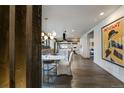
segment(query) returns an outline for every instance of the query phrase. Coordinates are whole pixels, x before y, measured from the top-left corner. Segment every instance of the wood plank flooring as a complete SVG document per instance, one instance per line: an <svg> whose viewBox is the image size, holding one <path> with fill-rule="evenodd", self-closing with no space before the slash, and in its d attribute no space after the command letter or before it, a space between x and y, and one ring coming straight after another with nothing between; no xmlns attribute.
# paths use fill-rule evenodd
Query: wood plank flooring
<svg viewBox="0 0 124 93"><path fill-rule="evenodd" d="M89 59L85 59L83 58L79 55L73 55L73 61L71 65L72 73L72 77L68 76L58 76L55 80L54 84L52 84L48 87L59 88L71 88L69 87L76 88L124 88L124 83L123 83L114 77L103 69L97 65L91 60Z"/></svg>
<svg viewBox="0 0 124 93"><path fill-rule="evenodd" d="M74 55L73 58L74 61L72 63L72 67L71 65L73 78L71 82L71 87L80 88L91 88L89 87L93 88L91 87L95 88L93 87L98 88L96 87L100 88L98 87L102 88L117 87L124 87L124 83L123 83L104 70L93 62L93 61L89 59L85 59L83 58L79 55Z"/></svg>

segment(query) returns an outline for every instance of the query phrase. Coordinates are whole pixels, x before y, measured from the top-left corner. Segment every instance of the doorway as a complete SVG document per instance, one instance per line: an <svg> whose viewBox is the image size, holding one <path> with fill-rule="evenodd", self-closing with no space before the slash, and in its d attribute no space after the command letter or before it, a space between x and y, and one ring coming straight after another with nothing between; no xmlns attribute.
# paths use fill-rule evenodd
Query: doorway
<svg viewBox="0 0 124 93"><path fill-rule="evenodd" d="M88 42L89 52L89 56L92 61L94 58L94 31L92 31L89 33L88 34L87 38L88 36Z"/></svg>

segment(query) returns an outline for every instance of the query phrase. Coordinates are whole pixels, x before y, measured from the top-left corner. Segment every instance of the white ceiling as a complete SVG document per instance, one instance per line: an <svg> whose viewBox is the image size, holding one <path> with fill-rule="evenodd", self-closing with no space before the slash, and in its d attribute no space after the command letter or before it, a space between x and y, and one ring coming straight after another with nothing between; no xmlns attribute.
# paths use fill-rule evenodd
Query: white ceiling
<svg viewBox="0 0 124 93"><path fill-rule="evenodd" d="M42 30L46 32L54 32L54 30L57 34L57 38L63 37L62 36L62 34L66 28L67 33L67 37L71 38L75 37L79 37L87 31L88 31L97 24L112 13L113 12L121 6L113 5L44 5L46 6L42 6ZM102 12L106 13L102 16L98 15ZM48 19L46 22L44 18L48 18Z"/></svg>

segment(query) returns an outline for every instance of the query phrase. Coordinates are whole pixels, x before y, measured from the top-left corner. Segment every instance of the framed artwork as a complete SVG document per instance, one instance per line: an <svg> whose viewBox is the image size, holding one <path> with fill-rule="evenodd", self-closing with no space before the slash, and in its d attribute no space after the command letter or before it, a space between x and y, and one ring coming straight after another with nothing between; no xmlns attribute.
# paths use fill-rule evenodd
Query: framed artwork
<svg viewBox="0 0 124 93"><path fill-rule="evenodd" d="M101 28L102 34L102 59L103 59L110 62L118 65L122 67L124 67L124 17L120 18L113 22Z"/></svg>

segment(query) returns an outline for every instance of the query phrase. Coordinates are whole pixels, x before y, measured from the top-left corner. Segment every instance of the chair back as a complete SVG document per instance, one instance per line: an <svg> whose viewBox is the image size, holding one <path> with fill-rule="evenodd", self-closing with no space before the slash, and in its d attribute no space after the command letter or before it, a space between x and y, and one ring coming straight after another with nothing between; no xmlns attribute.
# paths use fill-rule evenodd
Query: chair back
<svg viewBox="0 0 124 93"><path fill-rule="evenodd" d="M69 63L72 61L73 52L71 52L69 56L69 61L68 59Z"/></svg>

